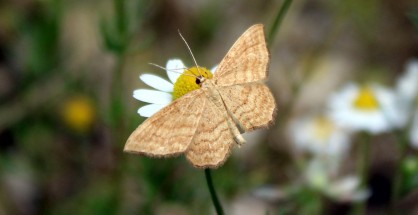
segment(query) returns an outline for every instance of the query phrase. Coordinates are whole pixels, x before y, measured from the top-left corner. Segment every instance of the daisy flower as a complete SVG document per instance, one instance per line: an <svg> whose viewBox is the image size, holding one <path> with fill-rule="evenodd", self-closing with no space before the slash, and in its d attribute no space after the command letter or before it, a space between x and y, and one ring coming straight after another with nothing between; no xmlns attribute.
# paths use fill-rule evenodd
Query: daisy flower
<svg viewBox="0 0 418 215"><path fill-rule="evenodd" d="M361 86L351 83L347 85L340 91L332 95L329 100L328 107L329 114L336 124L354 131L366 131L374 134L381 133L402 125L404 119L400 115L395 93L393 91L378 85L371 85Z"/></svg>
<svg viewBox="0 0 418 215"><path fill-rule="evenodd" d="M347 131L338 126L330 119L327 116L320 114L316 115L310 115L295 119L290 125L289 133L291 138L295 144L296 148L300 150L307 151L313 154L318 155L323 155L330 156L339 157L346 152L349 148L349 135Z"/></svg>
<svg viewBox="0 0 418 215"><path fill-rule="evenodd" d="M136 89L133 93L133 97L138 100L149 104L140 107L138 110L139 115L146 117L150 117L157 112L162 109L176 99L193 90L200 88L193 75L198 75L200 73L208 79L212 78L213 74L216 70L216 67L212 68L211 71L203 67L199 67L199 71L198 71L196 67L189 68L185 67L184 63L179 59L170 59L167 63L165 68L169 81L153 74L142 74L139 78L147 85L155 89L154 90L148 89Z"/></svg>

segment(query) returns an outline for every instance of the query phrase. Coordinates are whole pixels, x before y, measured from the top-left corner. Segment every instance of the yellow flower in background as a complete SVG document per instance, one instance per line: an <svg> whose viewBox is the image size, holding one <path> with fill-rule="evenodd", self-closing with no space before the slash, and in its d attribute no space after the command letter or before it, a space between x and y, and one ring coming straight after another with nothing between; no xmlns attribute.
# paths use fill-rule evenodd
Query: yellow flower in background
<svg viewBox="0 0 418 215"><path fill-rule="evenodd" d="M85 96L77 96L69 99L64 103L62 111L62 116L65 123L72 129L78 132L88 132L92 126L96 116L96 112L93 103L91 99Z"/></svg>

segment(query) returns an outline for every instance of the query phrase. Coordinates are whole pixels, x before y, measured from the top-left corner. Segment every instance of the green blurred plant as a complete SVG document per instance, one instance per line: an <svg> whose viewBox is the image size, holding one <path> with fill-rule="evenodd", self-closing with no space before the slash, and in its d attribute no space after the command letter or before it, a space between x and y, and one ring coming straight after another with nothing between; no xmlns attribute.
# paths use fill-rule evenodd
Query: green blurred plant
<svg viewBox="0 0 418 215"><path fill-rule="evenodd" d="M143 0L136 2L135 6L128 5L131 1L119 0L113 0L113 16L109 18L102 17L100 21L100 30L104 47L116 57L116 67L113 76L113 80L111 88L112 95L110 95L111 103L108 111L106 111L109 115L111 124L115 125L122 122L125 119L124 114L125 110L122 99L124 96L125 88L123 83L125 59L132 42L132 40L138 31L142 21L140 16L134 16L131 14L144 14L147 1Z"/></svg>
<svg viewBox="0 0 418 215"><path fill-rule="evenodd" d="M370 164L370 153L371 136L372 135L367 132L362 132L360 135L361 141L359 141L360 146L358 147L359 151L357 152L358 158L358 164L357 171L358 169L358 174L360 177L360 184L361 188L366 189L369 176ZM365 214L367 201L360 201L355 204L353 212L354 215L358 215Z"/></svg>
<svg viewBox="0 0 418 215"><path fill-rule="evenodd" d="M45 77L56 71L56 69L60 64L59 45L60 29L62 17L62 13L61 0L50 0L39 3L38 7L33 8L33 14L29 14L21 20L21 31L23 36L24 34L28 46L27 53L27 58L25 64L25 72L27 72L24 77L27 84L42 77Z"/></svg>

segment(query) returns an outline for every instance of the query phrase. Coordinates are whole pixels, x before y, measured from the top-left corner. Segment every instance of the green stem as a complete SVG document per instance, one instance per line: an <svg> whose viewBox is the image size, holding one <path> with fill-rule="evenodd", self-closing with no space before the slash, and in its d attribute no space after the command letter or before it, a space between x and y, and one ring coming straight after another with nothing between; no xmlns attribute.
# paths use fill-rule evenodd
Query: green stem
<svg viewBox="0 0 418 215"><path fill-rule="evenodd" d="M212 201L215 207L216 211L218 215L224 215L224 213L222 207L220 203L213 185L211 174L211 170L207 168L205 170L205 175L207 183L211 196Z"/></svg>
<svg viewBox="0 0 418 215"><path fill-rule="evenodd" d="M395 170L394 183L392 187L391 206L393 211L394 211L395 205L398 200L400 196L403 177L402 176L402 166L404 162L406 155L406 150L408 145L408 141L406 139L405 134L399 131L396 131L396 136L398 140L398 152L400 157L399 159L397 168Z"/></svg>
<svg viewBox="0 0 418 215"><path fill-rule="evenodd" d="M284 0L283 4L281 5L280 9L277 14L274 20L271 28L267 37L268 47L271 47L277 33L280 28L282 22L293 0Z"/></svg>
<svg viewBox="0 0 418 215"><path fill-rule="evenodd" d="M315 211L316 213L314 214L324 214L324 207L323 209L324 204L322 194L318 192L316 192L315 194L316 196L316 200Z"/></svg>
<svg viewBox="0 0 418 215"><path fill-rule="evenodd" d="M360 150L358 159L358 174L360 177L360 187L361 189L365 189L367 185L368 178L368 174L370 159L370 136L367 132L362 134L362 139L363 139L359 148ZM365 214L366 208L366 202L368 201L361 201L356 204L354 210L354 214L356 215L360 215Z"/></svg>
<svg viewBox="0 0 418 215"><path fill-rule="evenodd" d="M119 35L121 40L123 40L124 47L125 45L126 47L126 43L127 29L126 9L126 5L125 0L115 0L113 1L115 14L117 32Z"/></svg>
<svg viewBox="0 0 418 215"><path fill-rule="evenodd" d="M293 1L294 0L284 0L279 9L267 35L267 44L268 48L271 48L273 42L278 32L285 16ZM278 118L277 116L276 122L282 122L282 118L286 116L288 116L288 114L281 114ZM285 107L286 111L283 112L286 113L290 112L290 111L292 104L288 106L288 108ZM277 123L277 125L280 125L285 123Z"/></svg>
<svg viewBox="0 0 418 215"><path fill-rule="evenodd" d="M113 33L117 36L120 47L117 52L114 52L116 60L116 66L113 75L113 82L111 83L110 96L110 107L109 111L111 116L112 138L115 143L124 143L127 134L126 123L127 117L124 117L125 109L124 104L122 101L124 91L124 86L123 82L124 72L125 58L127 46L127 30L126 7L126 0L113 0L113 4L115 15L115 25L116 29ZM120 153L115 155L115 162L119 164L118 168L114 169L112 177L112 182L115 186L113 191L114 193L113 197L116 210L122 211L121 210L124 199L123 178L126 167L126 156L122 156ZM114 147L120 148L120 146L109 146ZM115 151L112 147L110 150Z"/></svg>

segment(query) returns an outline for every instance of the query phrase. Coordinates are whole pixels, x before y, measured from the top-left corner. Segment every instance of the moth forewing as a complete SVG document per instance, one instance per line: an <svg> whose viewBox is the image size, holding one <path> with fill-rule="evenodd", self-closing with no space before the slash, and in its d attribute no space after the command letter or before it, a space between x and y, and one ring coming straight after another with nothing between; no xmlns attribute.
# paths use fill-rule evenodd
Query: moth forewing
<svg viewBox="0 0 418 215"><path fill-rule="evenodd" d="M225 114L225 110L223 110L212 101L207 97L205 108L201 117L194 137L186 153L187 158L195 167L202 168L215 168L222 165L231 152L232 147L234 144L234 136L231 130L228 117Z"/></svg>
<svg viewBox="0 0 418 215"><path fill-rule="evenodd" d="M269 53L267 47L264 31L264 26L261 24L257 24L252 26L242 34L227 53L217 68L213 78L216 85L221 86L228 86L266 80L268 73Z"/></svg>
<svg viewBox="0 0 418 215"><path fill-rule="evenodd" d="M246 132L261 128L265 128L273 124L276 113L276 104L273 95L267 86L262 83L250 83L248 84L236 85L225 87L219 87L218 89L227 109L235 120L239 123Z"/></svg>
<svg viewBox="0 0 418 215"><path fill-rule="evenodd" d="M145 121L132 133L128 139L124 149L125 152L144 154L148 156L157 157L175 156L186 151L194 135L206 101L203 91L199 90L195 90L184 96L178 99Z"/></svg>
<svg viewBox="0 0 418 215"><path fill-rule="evenodd" d="M244 144L246 140L242 137L240 129L240 124L235 120L233 115L230 112L224 102L217 86L210 80L208 80L205 84L204 88L207 90L205 90L207 97L208 95L209 100L215 104L221 112L223 118L227 121L229 129L233 136L235 142L240 146Z"/></svg>

